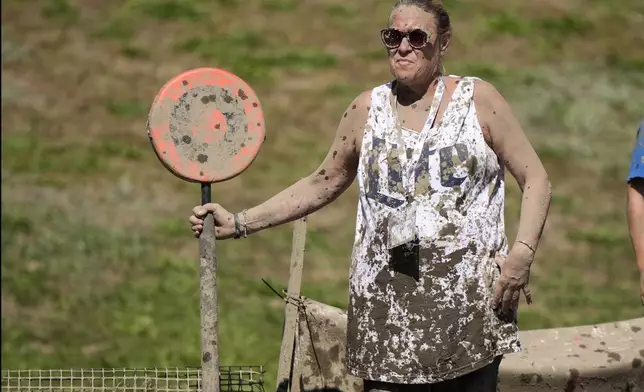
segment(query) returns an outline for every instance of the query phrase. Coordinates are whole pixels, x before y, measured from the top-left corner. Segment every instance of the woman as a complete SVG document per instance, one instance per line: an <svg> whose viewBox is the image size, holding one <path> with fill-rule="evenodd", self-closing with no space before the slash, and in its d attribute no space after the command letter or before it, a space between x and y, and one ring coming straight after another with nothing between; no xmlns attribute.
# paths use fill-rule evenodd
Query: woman
<svg viewBox="0 0 644 392"><path fill-rule="evenodd" d="M350 373L365 380L365 390L396 391L417 388L434 391L495 391L501 355L520 350L515 316L521 289L530 303L528 284L530 268L544 225L550 201L550 186L546 172L505 100L492 85L476 78L443 75L443 58L451 39L450 18L441 5L429 0L399 0L392 10L388 28L380 32L395 80L362 93L351 103L341 119L333 145L321 166L314 172L262 204L236 215L215 204L195 207L189 221L198 237L207 211L214 214L217 238L238 237L309 215L336 199L358 177L359 201L351 269L348 317L347 365ZM522 189L523 197L517 240L509 250L504 230L504 167L508 168Z"/></svg>

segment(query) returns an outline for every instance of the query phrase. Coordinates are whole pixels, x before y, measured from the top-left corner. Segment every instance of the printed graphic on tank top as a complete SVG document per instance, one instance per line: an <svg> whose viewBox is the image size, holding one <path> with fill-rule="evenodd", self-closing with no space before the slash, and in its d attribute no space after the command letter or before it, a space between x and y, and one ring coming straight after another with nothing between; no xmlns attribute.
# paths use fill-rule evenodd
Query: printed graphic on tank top
<svg viewBox="0 0 644 392"><path fill-rule="evenodd" d="M348 320L347 363L350 374L370 380L399 383L433 383L458 377L491 363L496 356L520 351L516 314L513 321L501 320L491 308L494 285L501 274L495 258L507 255L507 242L504 226L504 170L497 157L484 140L473 99L476 78L448 76L459 81L440 120L432 126L445 90L443 78L439 80L426 124L420 133L403 130L397 119L391 82L375 88L372 93L372 102L364 135L358 171L359 197L355 239L351 263Z"/></svg>

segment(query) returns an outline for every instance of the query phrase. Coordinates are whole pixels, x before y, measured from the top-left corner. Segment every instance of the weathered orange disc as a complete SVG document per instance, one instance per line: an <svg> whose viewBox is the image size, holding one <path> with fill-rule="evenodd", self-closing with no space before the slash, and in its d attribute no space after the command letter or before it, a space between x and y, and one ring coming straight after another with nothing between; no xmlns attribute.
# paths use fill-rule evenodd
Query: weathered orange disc
<svg viewBox="0 0 644 392"><path fill-rule="evenodd" d="M265 128L263 112L258 98L250 86L237 76L224 70L213 68L198 68L181 73L173 78L163 86L156 96L149 112L147 128L153 148L161 161L172 173L185 180L193 182L212 183L227 180L239 174L250 165L258 153L265 137Z"/></svg>

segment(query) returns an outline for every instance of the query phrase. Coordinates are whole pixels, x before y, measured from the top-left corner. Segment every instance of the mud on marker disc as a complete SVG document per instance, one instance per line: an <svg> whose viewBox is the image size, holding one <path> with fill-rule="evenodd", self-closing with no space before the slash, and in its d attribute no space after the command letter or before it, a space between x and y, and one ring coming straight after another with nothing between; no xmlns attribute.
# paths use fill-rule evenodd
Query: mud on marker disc
<svg viewBox="0 0 644 392"><path fill-rule="evenodd" d="M252 88L241 79L230 72L214 68L200 68L185 72L174 77L159 91L151 107L148 118L148 133L153 147L159 159L172 173L185 180L195 182L220 182L236 176L250 165L258 153L265 136L265 128L263 112L258 98Z"/></svg>

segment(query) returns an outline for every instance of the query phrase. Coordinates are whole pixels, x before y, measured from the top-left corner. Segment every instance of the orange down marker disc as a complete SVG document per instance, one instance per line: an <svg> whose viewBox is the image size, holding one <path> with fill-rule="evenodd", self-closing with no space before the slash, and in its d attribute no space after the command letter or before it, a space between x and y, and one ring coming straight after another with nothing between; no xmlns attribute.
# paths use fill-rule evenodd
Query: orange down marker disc
<svg viewBox="0 0 644 392"><path fill-rule="evenodd" d="M175 175L185 180L193 182L210 183L220 182L235 177L248 167L256 157L265 138L265 128L263 112L258 98L252 88L241 79L232 73L217 68L198 68L181 73L165 84L157 94L149 111L147 130L154 150L161 162Z"/></svg>

